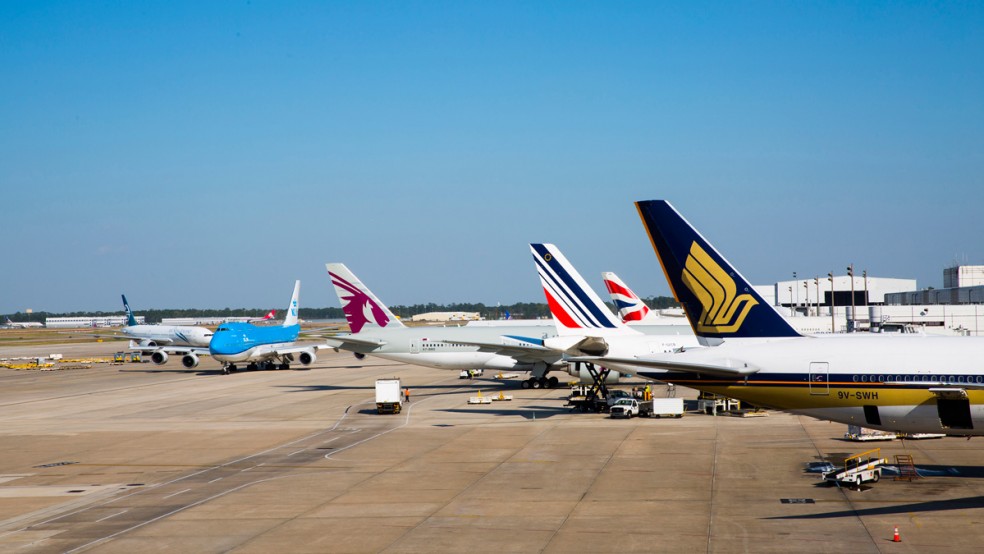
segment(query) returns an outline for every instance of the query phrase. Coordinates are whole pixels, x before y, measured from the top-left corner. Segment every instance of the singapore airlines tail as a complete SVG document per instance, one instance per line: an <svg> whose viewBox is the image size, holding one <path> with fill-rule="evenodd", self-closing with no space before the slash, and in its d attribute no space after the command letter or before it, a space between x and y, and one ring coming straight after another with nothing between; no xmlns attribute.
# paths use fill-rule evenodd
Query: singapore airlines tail
<svg viewBox="0 0 984 554"><path fill-rule="evenodd" d="M326 266L352 334L356 334L364 330L387 328L406 327L343 263L328 263Z"/></svg>
<svg viewBox="0 0 984 554"><path fill-rule="evenodd" d="M696 334L706 344L716 344L725 339L766 338L784 338L800 336L774 308L762 299L749 283L702 235L665 200L637 201L637 208L675 298L681 303Z"/></svg>

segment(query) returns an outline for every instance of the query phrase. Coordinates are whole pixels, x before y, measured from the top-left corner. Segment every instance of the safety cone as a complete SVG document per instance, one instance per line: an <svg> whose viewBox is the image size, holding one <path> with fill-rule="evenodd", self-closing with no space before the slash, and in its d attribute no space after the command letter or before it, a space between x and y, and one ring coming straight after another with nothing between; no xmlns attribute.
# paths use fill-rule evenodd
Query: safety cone
<svg viewBox="0 0 984 554"><path fill-rule="evenodd" d="M897 526L895 526L894 529L893 542L901 542L899 531Z"/></svg>

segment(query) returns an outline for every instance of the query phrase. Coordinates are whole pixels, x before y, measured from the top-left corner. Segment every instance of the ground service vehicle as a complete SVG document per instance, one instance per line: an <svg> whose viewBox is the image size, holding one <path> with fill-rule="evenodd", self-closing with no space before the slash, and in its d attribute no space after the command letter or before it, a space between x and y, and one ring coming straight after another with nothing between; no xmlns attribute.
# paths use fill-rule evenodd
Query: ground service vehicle
<svg viewBox="0 0 984 554"><path fill-rule="evenodd" d="M400 379L396 378L392 379L377 379L375 387L376 405L377 413L381 414L388 413L396 414L401 412L403 397L403 391Z"/></svg>
<svg viewBox="0 0 984 554"><path fill-rule="evenodd" d="M653 401L640 400L633 398L619 398L610 408L610 417L615 418L622 418L620 417L631 418L637 416L648 417L652 410Z"/></svg>

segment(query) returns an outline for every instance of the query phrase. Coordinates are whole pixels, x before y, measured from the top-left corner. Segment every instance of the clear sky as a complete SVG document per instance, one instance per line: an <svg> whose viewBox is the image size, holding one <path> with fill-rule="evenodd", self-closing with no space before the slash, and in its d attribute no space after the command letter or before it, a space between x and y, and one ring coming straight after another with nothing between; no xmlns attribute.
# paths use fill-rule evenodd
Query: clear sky
<svg viewBox="0 0 984 554"><path fill-rule="evenodd" d="M0 2L0 183L3 211L0 311L118 310L120 292L139 308L283 307L295 279L302 279L301 306L337 306L323 263L343 261L388 304L543 301L527 243L553 241L600 291L599 271L614 270L642 296L669 291L631 202L642 199L667 198L753 282L766 284L799 275L841 273L850 262L874 275L918 279L920 287L942 286L942 269L954 261L984 264L984 3L976 2L369 2Z"/></svg>

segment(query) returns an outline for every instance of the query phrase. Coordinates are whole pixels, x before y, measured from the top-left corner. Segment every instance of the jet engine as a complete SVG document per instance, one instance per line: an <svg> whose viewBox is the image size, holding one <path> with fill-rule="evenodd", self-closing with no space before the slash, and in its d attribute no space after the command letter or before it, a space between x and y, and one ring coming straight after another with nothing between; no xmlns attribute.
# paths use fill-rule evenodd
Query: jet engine
<svg viewBox="0 0 984 554"><path fill-rule="evenodd" d="M312 364L318 359L314 350L309 351L304 351L300 352L298 356L298 360L301 364L306 366Z"/></svg>
<svg viewBox="0 0 984 554"><path fill-rule="evenodd" d="M181 360L183 366L189 369L197 367L199 364L199 357L194 353L188 353L183 356Z"/></svg>
<svg viewBox="0 0 984 554"><path fill-rule="evenodd" d="M154 364L159 365L166 364L169 358L167 352L159 350L151 353L151 360Z"/></svg>
<svg viewBox="0 0 984 554"><path fill-rule="evenodd" d="M354 357L359 360L363 360L366 356L365 354L356 352L352 354L354 355Z"/></svg>
<svg viewBox="0 0 984 554"><path fill-rule="evenodd" d="M593 380L588 370L582 367L578 370L572 365L567 370L570 375L579 379L581 384L593 384ZM605 380L605 384L617 384L621 375L615 371L610 371Z"/></svg>

